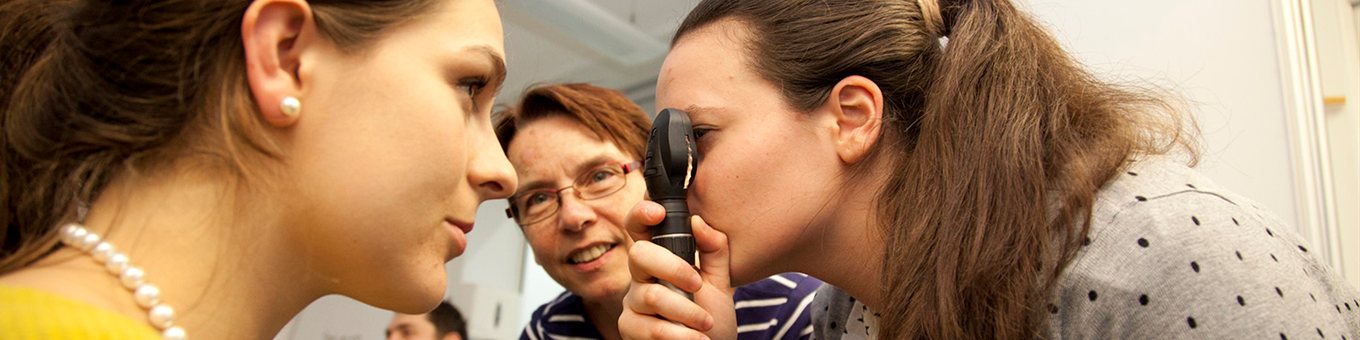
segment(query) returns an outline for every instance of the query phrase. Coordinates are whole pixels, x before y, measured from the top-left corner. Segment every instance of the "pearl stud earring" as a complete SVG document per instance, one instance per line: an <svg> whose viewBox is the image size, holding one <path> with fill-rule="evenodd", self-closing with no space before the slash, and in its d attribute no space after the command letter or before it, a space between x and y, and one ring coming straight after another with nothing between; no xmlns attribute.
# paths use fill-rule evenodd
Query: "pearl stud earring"
<svg viewBox="0 0 1360 340"><path fill-rule="evenodd" d="M296 117L301 108L301 104L299 100L295 97L291 96L287 96L282 99L280 105L281 111L286 117L291 118Z"/></svg>

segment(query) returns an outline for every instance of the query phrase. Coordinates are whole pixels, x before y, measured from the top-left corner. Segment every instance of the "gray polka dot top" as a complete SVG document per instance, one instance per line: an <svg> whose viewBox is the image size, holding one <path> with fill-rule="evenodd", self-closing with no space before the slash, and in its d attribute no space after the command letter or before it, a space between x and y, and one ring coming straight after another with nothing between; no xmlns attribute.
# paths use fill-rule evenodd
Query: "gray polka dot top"
<svg viewBox="0 0 1360 340"><path fill-rule="evenodd" d="M1225 191L1187 166L1160 158L1137 162L1102 190L1094 208L1089 240L1065 270L1048 305L1043 307L1049 314L1043 336L1052 339L1353 339L1360 340L1360 294L1318 259L1290 225L1284 223L1246 199ZM825 285L811 305L816 339L851 339L874 338L873 323L862 321L871 311L835 286Z"/></svg>

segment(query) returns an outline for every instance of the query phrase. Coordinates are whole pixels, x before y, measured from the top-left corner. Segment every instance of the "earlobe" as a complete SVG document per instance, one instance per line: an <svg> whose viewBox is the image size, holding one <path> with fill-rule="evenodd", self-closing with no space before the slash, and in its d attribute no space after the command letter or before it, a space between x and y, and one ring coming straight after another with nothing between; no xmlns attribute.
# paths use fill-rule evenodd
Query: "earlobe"
<svg viewBox="0 0 1360 340"><path fill-rule="evenodd" d="M272 126L285 127L293 124L302 112L301 97L303 82L300 73L303 52L312 46L315 39L314 23L309 5L302 0L257 0L250 5L244 15L242 25L242 40L244 48L248 83L261 117Z"/></svg>
<svg viewBox="0 0 1360 340"><path fill-rule="evenodd" d="M836 151L843 163L852 164L860 162L867 156L880 138L884 111L882 90L871 80L861 76L851 76L842 80L834 87L826 104L836 119L833 138L836 144Z"/></svg>

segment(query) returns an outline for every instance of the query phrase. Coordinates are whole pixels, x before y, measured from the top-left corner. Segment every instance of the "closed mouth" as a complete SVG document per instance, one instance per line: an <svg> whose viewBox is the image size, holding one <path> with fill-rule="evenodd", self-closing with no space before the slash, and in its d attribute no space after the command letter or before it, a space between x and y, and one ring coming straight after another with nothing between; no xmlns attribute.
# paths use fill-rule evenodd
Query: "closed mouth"
<svg viewBox="0 0 1360 340"><path fill-rule="evenodd" d="M445 221L451 225L462 231L465 235L472 231L474 227L474 223L470 222L465 222L453 219L454 218L446 218Z"/></svg>

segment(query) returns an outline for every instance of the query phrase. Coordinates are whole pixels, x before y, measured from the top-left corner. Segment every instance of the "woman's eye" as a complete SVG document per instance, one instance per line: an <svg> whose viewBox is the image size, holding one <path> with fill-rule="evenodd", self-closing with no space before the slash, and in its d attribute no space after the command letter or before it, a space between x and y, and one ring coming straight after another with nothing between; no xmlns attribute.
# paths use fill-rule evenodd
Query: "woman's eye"
<svg viewBox="0 0 1360 340"><path fill-rule="evenodd" d="M608 171L596 171L591 177L592 182L599 182L607 180L615 174Z"/></svg>
<svg viewBox="0 0 1360 340"><path fill-rule="evenodd" d="M527 208L535 206L539 204L547 202L549 200L548 195L541 193L534 193L525 199L524 206Z"/></svg>
<svg viewBox="0 0 1360 340"><path fill-rule="evenodd" d="M712 129L706 128L693 128L693 133L696 139L701 139L707 134L712 131Z"/></svg>
<svg viewBox="0 0 1360 340"><path fill-rule="evenodd" d="M476 77L464 78L458 82L458 87L465 89L467 95L471 98L476 98L484 90L488 83L488 80L484 77Z"/></svg>

